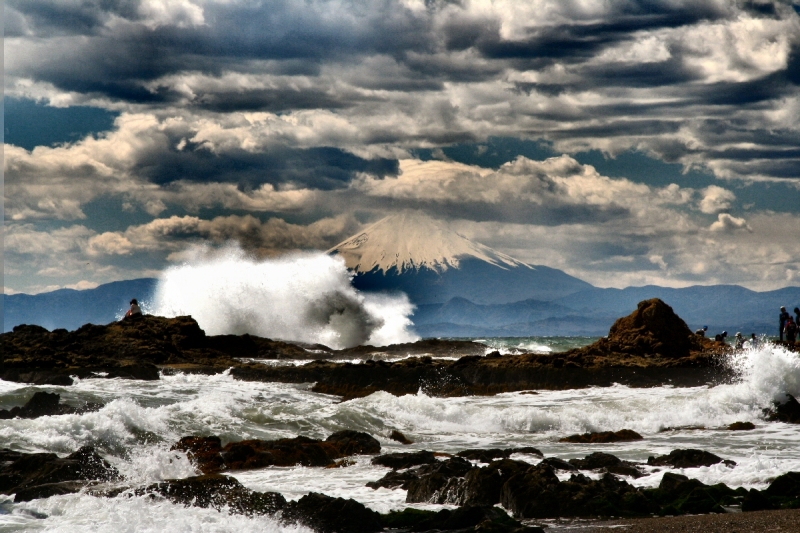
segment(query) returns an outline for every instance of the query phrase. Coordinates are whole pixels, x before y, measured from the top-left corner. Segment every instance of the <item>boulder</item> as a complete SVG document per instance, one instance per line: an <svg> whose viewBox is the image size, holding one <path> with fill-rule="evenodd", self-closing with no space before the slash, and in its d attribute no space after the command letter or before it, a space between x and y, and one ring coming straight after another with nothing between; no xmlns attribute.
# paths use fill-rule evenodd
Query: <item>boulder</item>
<svg viewBox="0 0 800 533"><path fill-rule="evenodd" d="M660 514L665 515L717 513L725 513L723 505L736 503L741 494L723 484L708 486L697 480L676 473L666 472L658 488L650 492L654 500L661 504Z"/></svg>
<svg viewBox="0 0 800 533"><path fill-rule="evenodd" d="M380 514L367 508L363 504L351 499L335 498L325 495L312 492L296 502L291 502L286 505L281 516L282 521L289 523L299 523L311 528L320 533L373 533L383 530Z"/></svg>
<svg viewBox="0 0 800 533"><path fill-rule="evenodd" d="M596 432L571 435L563 438L558 442L579 443L604 443L641 440L644 438L635 431L627 429L623 429L615 432L608 431L604 432Z"/></svg>
<svg viewBox="0 0 800 533"><path fill-rule="evenodd" d="M367 433L350 430L343 430L330 435L325 442L333 444L339 451L343 455L368 455L380 453L381 446L377 440Z"/></svg>
<svg viewBox="0 0 800 533"><path fill-rule="evenodd" d="M648 458L647 464L651 466L670 466L676 468L694 468L704 466L710 466L715 464L722 463L731 468L737 464L733 461L729 460L725 460L714 454L703 450L687 449L678 449L671 452L667 455Z"/></svg>
<svg viewBox="0 0 800 533"><path fill-rule="evenodd" d="M0 450L0 493L9 494L16 494L15 501L27 501L59 494L64 494L78 491L90 482L109 481L119 479L119 473L90 446L85 446L64 458L60 458L54 453L35 453L29 454L6 449Z"/></svg>
<svg viewBox="0 0 800 533"><path fill-rule="evenodd" d="M750 422L735 422L726 427L729 431L747 431L755 429L755 425Z"/></svg>
<svg viewBox="0 0 800 533"><path fill-rule="evenodd" d="M60 395L56 393L51 393L40 391L35 393L22 407L15 407L9 410L0 410L0 419L5 419L22 418L31 419L46 416L81 413L98 410L102 406L95 404L86 404L79 408L60 403Z"/></svg>
<svg viewBox="0 0 800 533"><path fill-rule="evenodd" d="M378 480L366 483L366 486L373 489L384 488L391 488L389 489L399 488L407 490L409 485L412 481L418 480L419 476L417 472L409 470L402 472L397 472L395 469L389 472L382 478Z"/></svg>

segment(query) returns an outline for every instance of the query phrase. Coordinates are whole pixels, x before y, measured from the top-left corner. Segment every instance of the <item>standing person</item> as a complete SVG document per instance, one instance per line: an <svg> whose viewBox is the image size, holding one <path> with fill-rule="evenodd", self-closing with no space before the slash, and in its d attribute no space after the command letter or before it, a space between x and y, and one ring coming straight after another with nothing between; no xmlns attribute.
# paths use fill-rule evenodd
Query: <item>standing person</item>
<svg viewBox="0 0 800 533"><path fill-rule="evenodd" d="M758 348L758 340L755 333L752 333L751 336L750 342L750 346L753 350Z"/></svg>
<svg viewBox="0 0 800 533"><path fill-rule="evenodd" d="M796 341L796 337L798 332L798 326L794 321L790 315L786 321L785 328L786 338L787 342L793 345Z"/></svg>
<svg viewBox="0 0 800 533"><path fill-rule="evenodd" d="M784 330L786 321L790 316L785 307L783 306L780 308L781 312L779 316L779 340L782 342L784 339Z"/></svg>
<svg viewBox="0 0 800 533"><path fill-rule="evenodd" d="M745 341L743 337L741 332L737 332L735 336L735 348L738 349L742 349L744 346Z"/></svg>
<svg viewBox="0 0 800 533"><path fill-rule="evenodd" d="M125 318L128 318L136 316L142 316L142 312L137 300L135 298L130 301L130 309L126 312Z"/></svg>
<svg viewBox="0 0 800 533"><path fill-rule="evenodd" d="M796 307L794 308L795 318L795 323L800 329L800 308Z"/></svg>

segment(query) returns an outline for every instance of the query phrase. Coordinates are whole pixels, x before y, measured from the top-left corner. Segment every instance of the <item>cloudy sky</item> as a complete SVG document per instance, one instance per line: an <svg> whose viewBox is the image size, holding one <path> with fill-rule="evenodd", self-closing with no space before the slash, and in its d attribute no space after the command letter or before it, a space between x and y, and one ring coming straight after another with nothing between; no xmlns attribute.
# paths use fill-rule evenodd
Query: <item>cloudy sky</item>
<svg viewBox="0 0 800 533"><path fill-rule="evenodd" d="M90 287L109 281L149 276L182 259L191 245L220 246L232 240L261 257L304 248L325 250L371 222L399 209L417 209L448 221L459 233L525 261L559 268L599 286L737 284L764 291L800 282L800 3L759 0L377 0L370 2L339 0L5 0L4 289L7 293Z"/></svg>

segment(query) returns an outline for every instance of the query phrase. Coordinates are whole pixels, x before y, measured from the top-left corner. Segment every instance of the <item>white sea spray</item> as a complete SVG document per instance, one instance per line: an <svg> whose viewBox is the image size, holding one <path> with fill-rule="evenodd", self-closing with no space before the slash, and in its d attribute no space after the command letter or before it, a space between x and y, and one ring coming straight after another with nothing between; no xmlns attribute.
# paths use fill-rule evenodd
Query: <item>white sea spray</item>
<svg viewBox="0 0 800 533"><path fill-rule="evenodd" d="M408 317L414 309L405 295L364 295L352 287L349 274L342 259L321 253L296 253L277 258L255 260L236 247L228 247L215 253L202 253L199 249L186 264L169 268L162 273L155 293L154 314L165 316L191 315L209 335L248 333L264 337L319 344L339 349L362 344L383 345L417 340Z"/></svg>

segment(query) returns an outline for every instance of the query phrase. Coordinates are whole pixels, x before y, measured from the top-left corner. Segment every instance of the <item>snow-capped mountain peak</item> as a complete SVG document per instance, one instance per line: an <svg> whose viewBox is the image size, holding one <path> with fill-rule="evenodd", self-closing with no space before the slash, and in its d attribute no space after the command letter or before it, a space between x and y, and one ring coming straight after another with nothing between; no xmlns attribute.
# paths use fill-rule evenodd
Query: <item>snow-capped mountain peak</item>
<svg viewBox="0 0 800 533"><path fill-rule="evenodd" d="M337 254L344 259L348 268L354 272L365 273L377 269L386 272L394 268L400 273L407 270L416 270L427 268L443 273L449 268L459 268L460 261L466 258L476 258L501 268L518 267L534 268L529 265L486 246L472 241L450 229L446 223L413 211L405 211L384 218L329 250L328 253Z"/></svg>

